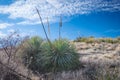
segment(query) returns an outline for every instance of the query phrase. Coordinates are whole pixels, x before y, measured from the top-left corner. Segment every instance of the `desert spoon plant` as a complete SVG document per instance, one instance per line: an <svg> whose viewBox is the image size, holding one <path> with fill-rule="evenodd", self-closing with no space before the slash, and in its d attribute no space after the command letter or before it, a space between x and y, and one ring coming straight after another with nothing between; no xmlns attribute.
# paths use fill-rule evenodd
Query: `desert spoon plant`
<svg viewBox="0 0 120 80"><path fill-rule="evenodd" d="M39 16L39 18L41 22L45 35L49 43L51 43L48 37L44 24L42 20L42 17L41 17L38 9L36 7L36 10Z"/></svg>
<svg viewBox="0 0 120 80"><path fill-rule="evenodd" d="M45 33L46 37L48 41L49 42L47 42L43 44L43 49L42 47L43 51L44 55L43 53L44 59L43 58L44 63L44 67L47 71L54 72L65 71L63 70L67 71L65 70L70 70L74 69L78 67L80 62L79 61L79 56L76 52L75 47L74 49L73 45L70 44L68 40L62 39L61 38L61 30L60 30L62 26L62 17L60 17L59 28L59 40L54 40L56 41L51 42L48 37L43 23L42 20L42 19L39 12L37 8L36 9L38 14L42 25L43 27L43 29Z"/></svg>
<svg viewBox="0 0 120 80"><path fill-rule="evenodd" d="M51 38L50 30L50 26L49 21L47 16L47 20L48 28L49 38Z"/></svg>
<svg viewBox="0 0 120 80"><path fill-rule="evenodd" d="M61 33L62 21L62 16L60 16L59 28L59 41L61 38Z"/></svg>
<svg viewBox="0 0 120 80"><path fill-rule="evenodd" d="M44 63L45 63L46 70L47 69L49 69L47 70L54 73L55 72L59 72L73 70L78 68L80 62L79 61L79 56L76 52L75 47L73 45L69 44L69 41L65 39L59 39L61 40L56 40L52 42L52 44L54 47L53 52L52 50L48 44L49 43L45 43L43 46L43 47L45 50L44 55L45 59L46 59Z"/></svg>
<svg viewBox="0 0 120 80"><path fill-rule="evenodd" d="M62 26L62 19L60 19L59 30L59 39L53 40L55 41L50 41L50 39L48 37L47 33L45 29L45 27L39 12L37 8L36 9L38 14L44 31L45 35L47 39L47 41L45 41L41 38L37 37L33 37L27 40L27 41L21 44L25 45L23 49L21 50L23 55L21 55L22 57L23 63L26 65L24 66L28 65L28 68L32 70L35 74L36 72L43 75L44 75L48 73L50 73L54 75L58 72L69 71L76 70L74 69L79 69L79 65L80 63L79 58L79 54L77 53L75 48L74 45L70 44L69 40L63 39L60 38L60 29ZM26 63L27 62L29 63Z"/></svg>

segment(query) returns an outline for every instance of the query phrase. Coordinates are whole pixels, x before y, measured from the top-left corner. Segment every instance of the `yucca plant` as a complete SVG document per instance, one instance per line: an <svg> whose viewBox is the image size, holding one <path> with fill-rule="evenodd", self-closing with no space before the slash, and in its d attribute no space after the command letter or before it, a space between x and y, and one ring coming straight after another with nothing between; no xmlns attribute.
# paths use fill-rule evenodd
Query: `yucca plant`
<svg viewBox="0 0 120 80"><path fill-rule="evenodd" d="M62 21L62 17L60 16L59 28L59 40L61 37L61 33Z"/></svg>
<svg viewBox="0 0 120 80"><path fill-rule="evenodd" d="M59 39L52 42L53 41L50 41L47 35L47 33L45 29L45 27L42 21L42 19L39 12L37 8L36 9L36 10L39 16L43 29L45 33L45 35L47 39L44 43L42 39L38 37L34 37L28 40L27 41L25 45L26 45L24 49L22 49L23 57L23 61L26 66L35 72L36 72L36 71L40 73L55 72L65 71L77 69L78 68L80 63L79 60L79 56L76 52L75 48L71 43L70 45L69 41L65 39L61 39L59 34ZM62 19L60 25L59 27L62 27ZM59 29L59 33L60 35L60 31Z"/></svg>
<svg viewBox="0 0 120 80"><path fill-rule="evenodd" d="M45 66L47 70L51 72L59 72L64 71L77 69L79 65L80 61L79 63L79 55L77 54L74 46L70 44L68 40L64 39L59 39L61 40L56 40L52 42L53 48L50 47L49 43L46 43L43 45L44 49L44 57L45 61L44 64L44 68Z"/></svg>
<svg viewBox="0 0 120 80"><path fill-rule="evenodd" d="M40 60L42 56L42 52L43 48L42 50L43 39L40 39L42 38L35 36L37 37L33 37L23 42L21 45L23 45L22 50L21 48L21 52L22 60L25 65L26 66L30 69L34 71L41 71L39 70L43 71L41 64L42 66L42 62L40 62ZM38 55L39 53L39 57ZM39 59L39 63L38 61Z"/></svg>
<svg viewBox="0 0 120 80"><path fill-rule="evenodd" d="M33 70L34 73L36 71L40 73L54 72L58 72L65 71L78 69L79 67L80 62L79 61L79 56L76 52L75 47L71 44L70 44L68 40L64 39L56 40L52 42L52 48L48 41L44 42L43 41L41 38L37 37L33 37L29 39L23 43L22 55L23 62L29 69Z"/></svg>
<svg viewBox="0 0 120 80"><path fill-rule="evenodd" d="M50 26L49 21L47 16L47 20L48 28L49 38L51 38Z"/></svg>

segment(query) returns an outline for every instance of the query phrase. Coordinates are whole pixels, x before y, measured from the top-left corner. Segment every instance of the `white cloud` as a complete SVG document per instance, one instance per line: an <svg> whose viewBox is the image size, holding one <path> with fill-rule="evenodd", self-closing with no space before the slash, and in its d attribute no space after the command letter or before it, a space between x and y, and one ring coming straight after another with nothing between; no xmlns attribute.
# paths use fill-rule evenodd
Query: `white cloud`
<svg viewBox="0 0 120 80"><path fill-rule="evenodd" d="M8 29L10 30L7 30L7 32L12 33L16 31L17 30L12 29Z"/></svg>
<svg viewBox="0 0 120 80"><path fill-rule="evenodd" d="M33 25L40 24L40 21L39 20L37 21L25 20L27 21L22 21L15 24L20 25ZM49 19L50 22L53 23L51 22L56 22L58 20L54 19ZM47 23L47 18L45 18L41 21L43 21L43 23Z"/></svg>
<svg viewBox="0 0 120 80"><path fill-rule="evenodd" d="M0 29L3 29L14 25L15 24L5 23L0 23Z"/></svg>
<svg viewBox="0 0 120 80"><path fill-rule="evenodd" d="M28 31L24 30L20 29L22 30L14 29L8 29L6 32L0 31L0 38L4 38L15 32L16 32L16 34L12 36L15 37L18 35L21 37L24 37L29 36L29 37L39 34L34 30L30 30Z"/></svg>
<svg viewBox="0 0 120 80"><path fill-rule="evenodd" d="M0 31L0 38L1 38L6 36L6 34Z"/></svg>
<svg viewBox="0 0 120 80"><path fill-rule="evenodd" d="M62 15L65 16L69 16L79 14L86 14L90 13L94 11L109 11L111 12L120 10L120 1L118 0L105 1L103 0L19 0L15 2L10 5L6 6L0 6L0 13L3 14L9 14L9 18L13 19L22 18L24 19L24 21L17 23L20 24L37 24L39 23L39 19L35 9L36 6L39 10L44 22L45 22L46 18L49 17L49 20L53 22L56 22L54 21L58 20L58 16Z"/></svg>
<svg viewBox="0 0 120 80"><path fill-rule="evenodd" d="M110 29L106 31L104 32L106 33L119 33L120 31L120 29Z"/></svg>

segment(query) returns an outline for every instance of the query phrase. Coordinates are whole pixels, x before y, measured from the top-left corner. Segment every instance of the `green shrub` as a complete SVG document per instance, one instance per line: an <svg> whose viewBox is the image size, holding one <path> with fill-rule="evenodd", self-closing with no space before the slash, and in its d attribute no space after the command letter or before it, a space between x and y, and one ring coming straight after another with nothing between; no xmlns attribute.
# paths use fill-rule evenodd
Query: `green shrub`
<svg viewBox="0 0 120 80"><path fill-rule="evenodd" d="M87 38L85 37L79 37L77 38L75 38L77 39L73 41L77 42L86 42L87 40Z"/></svg>
<svg viewBox="0 0 120 80"><path fill-rule="evenodd" d="M120 40L120 37L117 37L117 40Z"/></svg>
<svg viewBox="0 0 120 80"><path fill-rule="evenodd" d="M86 43L92 43L96 42L94 38L90 37L88 39L87 37Z"/></svg>
<svg viewBox="0 0 120 80"><path fill-rule="evenodd" d="M45 51L44 52L44 56L47 57L43 59L46 59L44 63L45 63L45 65L46 69L47 69L52 72L57 72L62 71L73 70L78 68L80 62L79 61L79 56L76 52L75 47L68 42L70 41L63 39L59 39L61 40L56 40L52 42L52 47L53 45L52 49L49 44L50 43L45 43L44 46Z"/></svg>
<svg viewBox="0 0 120 80"><path fill-rule="evenodd" d="M88 37L80 37L76 38L77 39L73 41L77 42L81 42L92 43L96 42L95 38L92 36Z"/></svg>
<svg viewBox="0 0 120 80"><path fill-rule="evenodd" d="M22 43L24 47L22 50L22 55L23 63L30 69L34 71L32 72L36 72L36 71L40 73L55 72L59 72L63 71L74 70L78 68L80 63L79 60L79 56L76 52L75 48L71 43L70 45L69 41L64 39L56 40L52 42L51 41L51 46L48 41L44 42L43 41L41 38L37 37L34 37L29 39L28 40L23 43Z"/></svg>
<svg viewBox="0 0 120 80"><path fill-rule="evenodd" d="M23 46L21 50L22 55L21 53L23 63L24 63L26 67L27 65L27 67L35 72L36 71L41 71L42 72L43 71L42 64L41 66L42 62L37 62L39 61L37 60L41 61L40 60L42 56L43 51L42 53L43 48L42 50L43 39L40 38L36 36L37 37L33 37L27 40L22 43ZM39 57L38 55L39 53Z"/></svg>
<svg viewBox="0 0 120 80"><path fill-rule="evenodd" d="M117 37L117 40L119 44L120 42L120 37Z"/></svg>

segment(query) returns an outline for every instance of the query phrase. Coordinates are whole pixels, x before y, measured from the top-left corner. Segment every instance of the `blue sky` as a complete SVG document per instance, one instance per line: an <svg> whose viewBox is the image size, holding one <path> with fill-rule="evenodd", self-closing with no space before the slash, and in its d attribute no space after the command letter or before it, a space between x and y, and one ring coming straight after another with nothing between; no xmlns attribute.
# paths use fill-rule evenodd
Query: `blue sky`
<svg viewBox="0 0 120 80"><path fill-rule="evenodd" d="M120 1L118 0L0 0L0 37L3 37L14 31L18 31L21 36L25 36L27 35L32 36L37 35L42 37L45 38L45 36L41 25L36 11L35 8L38 8L42 17L44 23L47 31L48 31L46 22L48 16L49 24L50 22L51 39L54 39L58 37L58 32L59 20L60 16L62 16L63 24L63 26L61 30L62 32L62 34L61 34L63 38L74 39L79 36L86 36L105 37L115 37L120 36Z"/></svg>

